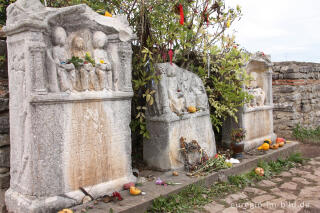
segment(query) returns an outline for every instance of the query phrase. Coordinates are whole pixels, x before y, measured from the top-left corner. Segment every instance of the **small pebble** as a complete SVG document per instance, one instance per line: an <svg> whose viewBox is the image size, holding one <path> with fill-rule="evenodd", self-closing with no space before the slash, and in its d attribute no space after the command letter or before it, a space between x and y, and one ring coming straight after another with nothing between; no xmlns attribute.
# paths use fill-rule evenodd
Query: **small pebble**
<svg viewBox="0 0 320 213"><path fill-rule="evenodd" d="M177 171L173 171L172 175L175 176L179 176L179 173Z"/></svg>
<svg viewBox="0 0 320 213"><path fill-rule="evenodd" d="M85 196L82 200L83 205L84 204L90 202L92 200L89 196Z"/></svg>
<svg viewBox="0 0 320 213"><path fill-rule="evenodd" d="M105 203L109 203L108 202L112 201L112 197L110 196L105 196L107 197L103 198L103 202Z"/></svg>
<svg viewBox="0 0 320 213"><path fill-rule="evenodd" d="M141 195L146 195L146 192L141 192Z"/></svg>

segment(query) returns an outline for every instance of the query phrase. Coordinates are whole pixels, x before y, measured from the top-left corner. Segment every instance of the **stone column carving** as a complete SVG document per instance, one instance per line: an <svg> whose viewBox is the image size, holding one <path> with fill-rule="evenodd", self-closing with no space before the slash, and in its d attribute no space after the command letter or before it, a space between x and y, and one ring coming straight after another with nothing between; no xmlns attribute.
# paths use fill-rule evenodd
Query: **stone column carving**
<svg viewBox="0 0 320 213"><path fill-rule="evenodd" d="M123 74L123 80L122 84L123 86L122 90L125 91L131 91L132 87L132 83L131 80L132 80L131 76L127 71L127 70L131 70L132 62L132 57L131 57L133 52L131 46L131 44L127 42L122 42L119 46L120 64L121 62L122 68L122 72L123 70L122 76Z"/></svg>
<svg viewBox="0 0 320 213"><path fill-rule="evenodd" d="M30 49L31 59L32 57L30 66L32 70L34 70L32 78L33 90L35 92L38 94L47 94L48 90L47 89L47 84L44 72L45 68L45 63L44 65L45 59L45 47L43 46L31 46Z"/></svg>

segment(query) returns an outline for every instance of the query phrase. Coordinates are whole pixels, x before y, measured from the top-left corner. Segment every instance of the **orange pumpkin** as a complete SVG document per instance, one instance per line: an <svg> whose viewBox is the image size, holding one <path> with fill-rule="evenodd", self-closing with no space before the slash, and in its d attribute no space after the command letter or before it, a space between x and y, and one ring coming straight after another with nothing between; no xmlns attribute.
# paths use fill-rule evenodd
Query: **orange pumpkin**
<svg viewBox="0 0 320 213"><path fill-rule="evenodd" d="M264 176L264 169L259 167L258 167L255 169L255 173L260 176Z"/></svg>
<svg viewBox="0 0 320 213"><path fill-rule="evenodd" d="M72 213L74 212L70 209L64 209L58 212L59 213Z"/></svg>
<svg viewBox="0 0 320 213"><path fill-rule="evenodd" d="M278 142L279 147L283 147L285 143L284 142L280 142L279 144Z"/></svg>
<svg viewBox="0 0 320 213"><path fill-rule="evenodd" d="M195 113L197 111L196 107L192 106L189 106L187 109L189 113Z"/></svg>
<svg viewBox="0 0 320 213"><path fill-rule="evenodd" d="M276 143L281 143L282 142L286 143L286 140L283 138L277 138L276 141Z"/></svg>
<svg viewBox="0 0 320 213"><path fill-rule="evenodd" d="M279 144L274 144L269 147L272 149L278 149L279 148Z"/></svg>

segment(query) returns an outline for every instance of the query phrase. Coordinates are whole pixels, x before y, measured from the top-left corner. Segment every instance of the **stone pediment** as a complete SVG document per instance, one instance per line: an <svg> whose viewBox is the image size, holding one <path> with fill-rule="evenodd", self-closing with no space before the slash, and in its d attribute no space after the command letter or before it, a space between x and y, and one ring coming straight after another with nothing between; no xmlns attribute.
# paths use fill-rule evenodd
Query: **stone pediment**
<svg viewBox="0 0 320 213"><path fill-rule="evenodd" d="M97 14L91 8L84 4L62 8L51 8L45 7L37 0L21 0L9 6L7 10L8 19L6 25L3 30L7 35L22 30L26 27L33 27L43 29L48 29L55 25L59 25L71 31L83 28L88 28L92 30L106 32L107 35L114 34L119 34L118 38L122 41L127 42L135 37L130 27L128 22L124 16L120 15L112 17L108 17Z"/></svg>
<svg viewBox="0 0 320 213"><path fill-rule="evenodd" d="M16 55L13 57L8 56L14 66L14 70L22 70L18 66L23 67L27 61L34 61L31 67L37 65L36 71L33 84L40 88L33 89L39 94L52 93L62 93L93 92L92 95L95 96L102 92L130 92L129 97L132 91L130 70L131 68L131 55L132 53L130 41L135 37L125 16L121 15L110 17L103 16L95 12L85 4L61 8L49 8L42 5L39 0L20 0L10 5L7 10L7 25L2 29L8 35L8 45L14 50L8 54ZM30 52L31 59L23 60L27 56L20 51L15 49L23 43L25 43Z"/></svg>

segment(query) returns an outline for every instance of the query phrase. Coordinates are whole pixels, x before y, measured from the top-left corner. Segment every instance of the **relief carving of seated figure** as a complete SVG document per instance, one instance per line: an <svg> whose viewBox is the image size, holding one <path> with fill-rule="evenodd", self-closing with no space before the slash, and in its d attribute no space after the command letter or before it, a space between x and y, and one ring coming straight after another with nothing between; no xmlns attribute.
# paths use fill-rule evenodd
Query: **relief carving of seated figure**
<svg viewBox="0 0 320 213"><path fill-rule="evenodd" d="M86 52L85 43L83 39L84 38L78 37L80 36L75 36L72 41L72 56L77 57L83 60L85 59Z"/></svg>
<svg viewBox="0 0 320 213"><path fill-rule="evenodd" d="M92 64L91 63L87 63L89 64L86 64L85 68L86 70L89 74L89 90L92 91L96 91L100 90L100 88L96 73L96 71Z"/></svg>
<svg viewBox="0 0 320 213"><path fill-rule="evenodd" d="M191 72L184 72L182 71L180 75L181 77L180 81L181 79L180 85L182 85L182 90L184 94L185 102L185 106L186 108L190 106L195 106L196 104L196 96L192 89L192 83L194 80L194 79Z"/></svg>
<svg viewBox="0 0 320 213"><path fill-rule="evenodd" d="M256 88L256 100L257 106L264 106L265 102L265 92L260 88Z"/></svg>
<svg viewBox="0 0 320 213"><path fill-rule="evenodd" d="M57 27L56 29L55 27L53 38L54 42L53 53L53 59L55 62L57 68L57 72L60 86L60 90L64 92L70 92L72 89L72 82L74 81L75 77L75 68L73 64L67 64L68 56L67 52L65 49L64 44L65 46L67 36L65 30L61 27Z"/></svg>
<svg viewBox="0 0 320 213"><path fill-rule="evenodd" d="M89 64L83 64L85 65L81 66L80 71L80 79L82 87L82 90L87 91L89 90L89 81L90 79L89 74L90 72L93 68L92 64L88 63Z"/></svg>
<svg viewBox="0 0 320 213"><path fill-rule="evenodd" d="M169 105L171 109L171 111L179 115L183 113L185 110L185 99L184 94L180 87L179 87L176 70L172 67L171 67L167 69L167 81L168 91Z"/></svg>
<svg viewBox="0 0 320 213"><path fill-rule="evenodd" d="M98 31L94 33L93 38L94 54L94 58L96 65L96 71L98 78L99 85L101 90L108 90L108 91L112 90L112 78L111 65L109 62L109 60L107 52L104 48L108 40L107 35L100 31Z"/></svg>
<svg viewBox="0 0 320 213"><path fill-rule="evenodd" d="M253 96L252 100L247 105L247 107L252 108L260 106L264 106L265 100L265 93L262 88L259 88L257 82L257 75L254 71L253 73L251 73L252 80L250 81L250 85L248 89L248 93Z"/></svg>
<svg viewBox="0 0 320 213"><path fill-rule="evenodd" d="M196 97L196 105L195 107L201 110L207 110L209 106L208 105L208 100L206 92L202 82L200 78L196 76L192 82L192 86L191 87Z"/></svg>

